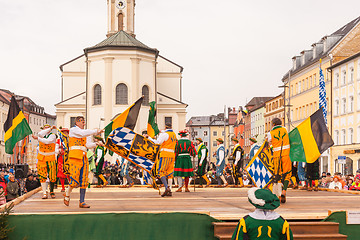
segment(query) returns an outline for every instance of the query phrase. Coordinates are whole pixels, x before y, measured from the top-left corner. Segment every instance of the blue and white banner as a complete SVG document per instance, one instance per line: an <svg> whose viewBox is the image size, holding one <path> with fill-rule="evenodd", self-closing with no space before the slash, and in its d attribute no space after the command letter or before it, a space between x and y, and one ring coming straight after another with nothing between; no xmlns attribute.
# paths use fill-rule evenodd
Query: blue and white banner
<svg viewBox="0 0 360 240"><path fill-rule="evenodd" d="M319 80L319 108L322 109L324 118L325 120L326 125L327 123L327 105L326 92L324 76L322 70L320 66L320 70L319 75L320 75Z"/></svg>

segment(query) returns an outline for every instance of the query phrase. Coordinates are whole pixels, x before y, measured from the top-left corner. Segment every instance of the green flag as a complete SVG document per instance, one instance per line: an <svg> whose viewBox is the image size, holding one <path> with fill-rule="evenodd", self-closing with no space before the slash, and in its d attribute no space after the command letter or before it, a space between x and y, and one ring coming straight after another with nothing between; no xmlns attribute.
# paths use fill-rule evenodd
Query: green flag
<svg viewBox="0 0 360 240"><path fill-rule="evenodd" d="M157 135L158 135L160 131L159 132L158 126L155 121L156 113L156 109L155 105L156 103L157 102L153 101L149 103L150 106L148 120L147 130L147 134L152 138L153 138Z"/></svg>

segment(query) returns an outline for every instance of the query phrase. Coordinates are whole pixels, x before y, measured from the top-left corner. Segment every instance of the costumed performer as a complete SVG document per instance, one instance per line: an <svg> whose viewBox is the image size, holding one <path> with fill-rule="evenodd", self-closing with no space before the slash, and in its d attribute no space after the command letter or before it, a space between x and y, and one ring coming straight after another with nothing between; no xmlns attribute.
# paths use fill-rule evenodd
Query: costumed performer
<svg viewBox="0 0 360 240"><path fill-rule="evenodd" d="M228 182L226 181L223 173L225 165L225 149L223 143L224 142L222 138L217 138L216 140L218 146L216 152L216 175L218 183L218 185L214 187L226 187L228 186ZM221 180L223 181L223 185L221 185Z"/></svg>
<svg viewBox="0 0 360 240"><path fill-rule="evenodd" d="M185 183L185 192L190 192L189 188L188 187L189 181L189 177L194 176L193 168L191 160L191 157L195 157L197 153L193 143L187 138L188 134L187 130L183 130L178 133L181 137L177 142L175 150L176 156L174 172L174 177L180 177L180 178L184 177ZM183 185L179 185L180 187L175 191L178 192L182 192L182 189Z"/></svg>
<svg viewBox="0 0 360 240"><path fill-rule="evenodd" d="M248 200L252 205L256 207L255 211L244 217L240 220L232 236L232 240L266 240L270 239L285 240L293 240L293 235L288 222L277 213L274 210L280 206L279 200L277 196L267 189L251 188L248 192Z"/></svg>
<svg viewBox="0 0 360 240"><path fill-rule="evenodd" d="M56 152L58 153L57 156L57 176L59 179L62 187L61 192L65 192L65 181L66 177L69 181L68 175L66 175L64 171L65 155L69 153L64 151L69 151L65 149L64 148L61 142L60 138L59 137L56 141ZM60 131L64 138L68 138L69 130L70 129L65 128L61 128Z"/></svg>
<svg viewBox="0 0 360 240"><path fill-rule="evenodd" d="M210 186L211 182L208 178L206 174L207 158L208 154L208 150L203 141L201 138L196 138L196 142L198 146L197 152L198 160L198 165L197 176L200 177L200 183L199 187L202 187L202 183L201 178L205 179L206 183L206 187Z"/></svg>
<svg viewBox="0 0 360 240"><path fill-rule="evenodd" d="M158 163L158 168L157 173L161 180L165 188L164 192L161 196L163 197L168 196L172 196L171 188L174 170L175 156L175 148L177 140L176 135L173 131L171 123L165 123L165 130L161 131L156 141L150 137L148 138L155 143L161 145L160 148Z"/></svg>
<svg viewBox="0 0 360 240"><path fill-rule="evenodd" d="M272 145L273 149L273 155L274 177L274 183L278 183L280 180L282 184L282 191L280 197L281 204L286 202L286 193L290 178L291 177L292 165L289 154L290 154L290 144L289 140L288 133L285 127L281 126L283 122L278 118L273 118L271 122L273 127L271 131L267 134L266 138L268 142Z"/></svg>
<svg viewBox="0 0 360 240"><path fill-rule="evenodd" d="M37 167L38 174L42 189L43 194L42 199L47 199L47 190L48 186L47 181L48 177L50 181L50 194L51 198L55 198L54 187L57 179L56 172L56 159L55 155L56 147L56 135L52 133L52 129L56 129L56 126L52 126L45 124L42 129L38 134L38 136L32 135L34 139L38 140L39 144L39 151L37 157L38 160Z"/></svg>
<svg viewBox="0 0 360 240"><path fill-rule="evenodd" d="M241 147L239 143L237 138L232 138L232 144L235 145L233 151L232 155L234 160L233 167L233 172L232 170L235 185L233 186L236 187L244 187L242 176L243 175L242 172L243 161L244 151Z"/></svg>
<svg viewBox="0 0 360 240"><path fill-rule="evenodd" d="M85 203L85 199L86 189L88 185L89 165L86 153L87 153L87 149L95 148L98 145L103 145L99 142L94 143L92 137L94 135L102 134L103 130L93 129L95 130L84 129L85 125L85 119L82 115L75 118L75 126L70 129L69 134L69 145L70 181L69 185L64 195L64 204L69 207L70 199L70 195L73 189L73 188L80 187L80 195L79 208L90 208L90 206Z"/></svg>

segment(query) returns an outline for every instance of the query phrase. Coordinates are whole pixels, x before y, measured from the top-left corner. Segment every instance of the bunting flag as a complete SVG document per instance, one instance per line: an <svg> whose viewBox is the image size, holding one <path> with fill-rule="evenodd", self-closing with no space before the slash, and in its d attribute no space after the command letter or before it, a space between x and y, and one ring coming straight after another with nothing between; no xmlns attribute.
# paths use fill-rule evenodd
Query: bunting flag
<svg viewBox="0 0 360 240"><path fill-rule="evenodd" d="M153 101L149 103L150 106L148 120L147 130L147 134L152 138L153 138L157 135L158 135L160 131L159 132L158 126L155 121L156 113L156 109L155 105L156 103L157 102Z"/></svg>
<svg viewBox="0 0 360 240"><path fill-rule="evenodd" d="M5 152L9 154L13 154L13 150L17 142L23 139L27 136L33 133L23 113L19 107L16 101L14 96L12 96L9 108L7 119L4 124L5 138L4 136L5 146Z"/></svg>
<svg viewBox="0 0 360 240"><path fill-rule="evenodd" d="M301 162L313 163L319 158L322 153L330 147L334 145L334 143L328 130L325 121L322 109L318 109L315 113L301 123L294 129L289 133L290 147L290 158L292 162L296 161Z"/></svg>
<svg viewBox="0 0 360 240"><path fill-rule="evenodd" d="M248 174L255 186L260 188L264 188L270 184L272 179L274 175L274 167L272 159L272 154L271 149L267 146L265 141L260 148L258 150L247 166L246 165L245 169L248 173Z"/></svg>
<svg viewBox="0 0 360 240"><path fill-rule="evenodd" d="M129 129L133 130L136 124L141 105L143 101L143 97L141 97L127 109L122 113L115 117L105 128L105 139L107 139L111 132L115 129L121 127L125 127Z"/></svg>
<svg viewBox="0 0 360 240"><path fill-rule="evenodd" d="M327 124L327 108L326 91L324 77L321 67L320 66L319 79L319 108L322 109L323 114L325 121L326 126Z"/></svg>
<svg viewBox="0 0 360 240"><path fill-rule="evenodd" d="M106 143L106 147L120 156L128 160L137 166L146 171L150 173L153 168L159 152L160 146L159 144L156 144L151 141L143 136L136 133L129 129L124 127L120 127L111 132L107 139Z"/></svg>

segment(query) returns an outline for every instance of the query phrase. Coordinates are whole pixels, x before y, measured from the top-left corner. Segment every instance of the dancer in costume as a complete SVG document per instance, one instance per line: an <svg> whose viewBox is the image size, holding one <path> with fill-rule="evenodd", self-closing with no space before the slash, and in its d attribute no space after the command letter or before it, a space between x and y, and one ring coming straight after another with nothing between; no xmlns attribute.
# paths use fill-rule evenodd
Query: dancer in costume
<svg viewBox="0 0 360 240"><path fill-rule="evenodd" d="M64 161L66 156L68 149L64 149L64 147L61 142L60 138L56 140L56 144L57 160L57 176L59 179L62 187L61 192L65 192L65 180L67 177L69 181L68 175L65 174L64 169ZM61 137L67 138L69 133L69 129L65 128L60 129L61 133L58 134L63 134L63 136Z"/></svg>
<svg viewBox="0 0 360 240"><path fill-rule="evenodd" d="M274 210L280 206L279 200L276 195L267 189L251 188L248 192L248 199L251 204L256 207L255 211L244 217L240 220L232 236L232 240L266 240L270 239L285 240L293 240L293 235L288 222L277 213Z"/></svg>
<svg viewBox="0 0 360 240"><path fill-rule="evenodd" d="M197 152L198 160L198 165L197 176L200 177L200 186L198 187L202 187L201 180L201 178L205 179L206 183L206 187L210 186L211 182L210 181L206 175L207 158L208 154L208 150L204 144L203 145L203 140L200 138L196 138L196 142L198 146Z"/></svg>
<svg viewBox="0 0 360 240"><path fill-rule="evenodd" d="M266 136L268 142L272 145L273 149L273 155L274 171L275 179L274 183L281 181L283 185L282 190L280 197L281 203L286 203L286 192L289 182L291 175L292 168L292 164L289 156L290 152L290 146L288 134L286 128L281 126L283 124L279 118L272 118L272 124L273 128Z"/></svg>
<svg viewBox="0 0 360 240"><path fill-rule="evenodd" d="M225 149L223 143L223 139L219 138L217 139L216 139L218 147L217 146L216 155L216 161L217 159L216 166L216 175L218 183L219 184L215 187L226 187L228 186L228 182L226 181L224 176L223 173L225 165ZM221 180L223 181L223 185L221 185Z"/></svg>
<svg viewBox="0 0 360 240"><path fill-rule="evenodd" d="M164 197L167 196L172 196L171 188L174 170L175 156L175 148L177 140L176 135L171 128L173 127L170 123L166 123L165 130L160 133L158 138L159 139L155 140L150 137L148 138L155 143L161 145L160 150L158 164L158 168L157 172L161 180L164 185L165 189L164 193L160 196Z"/></svg>
<svg viewBox="0 0 360 240"><path fill-rule="evenodd" d="M129 161L126 159L120 156L118 156L121 160L120 159L120 164L121 168L120 175L123 179L123 183L121 187L120 185L120 188L126 188L131 187L135 184L134 183L129 174ZM127 185L128 184L130 185Z"/></svg>
<svg viewBox="0 0 360 240"><path fill-rule="evenodd" d="M318 191L319 175L320 177L319 168L319 159L318 159L313 163L307 163L306 166L306 177L308 182L308 186L307 190L310 191L315 190L313 191ZM313 186L313 182L312 182L313 180L315 184L314 189Z"/></svg>
<svg viewBox="0 0 360 240"><path fill-rule="evenodd" d="M96 168L95 175L97 177L98 181L97 188L101 187L105 187L108 183L108 181L104 178L103 173L103 169L105 157L107 150L103 145L102 145L100 145L95 148L95 152L94 156ZM102 138L101 140L97 140L102 142L102 144L104 144L104 142ZM101 179L103 183L101 186L101 183L100 179Z"/></svg>
<svg viewBox="0 0 360 240"><path fill-rule="evenodd" d="M302 190L307 190L307 186L308 187L306 183L307 179L306 178L306 171L305 173L306 165L308 163L303 162L299 162L298 165L298 172L297 172L298 174L299 182L301 186L299 189Z"/></svg>
<svg viewBox="0 0 360 240"><path fill-rule="evenodd" d="M175 148L176 156L174 172L174 177L184 177L185 179L185 192L190 192L189 188L188 187L189 181L189 177L194 176L192 163L191 160L191 156L194 157L196 156L196 150L192 142L187 138L188 134L187 130L183 130L179 132L180 137L181 137L178 141ZM183 185L179 185L180 187L175 191L178 192L182 192L182 189Z"/></svg>
<svg viewBox="0 0 360 240"><path fill-rule="evenodd" d="M232 138L232 144L235 145L233 151L232 155L234 160L232 172L235 184L234 187L242 187L244 186L242 176L243 175L242 172L244 151L241 147L239 143L238 144L238 139L234 138Z"/></svg>
<svg viewBox="0 0 360 240"><path fill-rule="evenodd" d="M69 136L69 147L70 179L70 183L64 195L64 204L69 207L70 199L70 195L73 189L73 188L80 187L80 197L79 208L90 208L90 206L85 203L85 197L86 189L88 185L89 163L86 155L87 149L94 148L98 145L103 145L99 142L94 143L92 137L94 135L102 134L103 130L93 129L95 130L84 129L85 125L85 120L83 116L78 116L75 120L75 126L70 129Z"/></svg>
<svg viewBox="0 0 360 240"><path fill-rule="evenodd" d="M51 198L55 198L54 187L57 179L56 176L56 159L55 155L56 141L56 134L51 133L52 129L56 129L56 126L51 126L47 124L43 126L43 130L38 133L38 136L32 135L33 138L39 140L39 151L37 157L38 160L37 167L38 174L42 189L43 195L42 199L47 199L47 177L50 181L50 194Z"/></svg>

